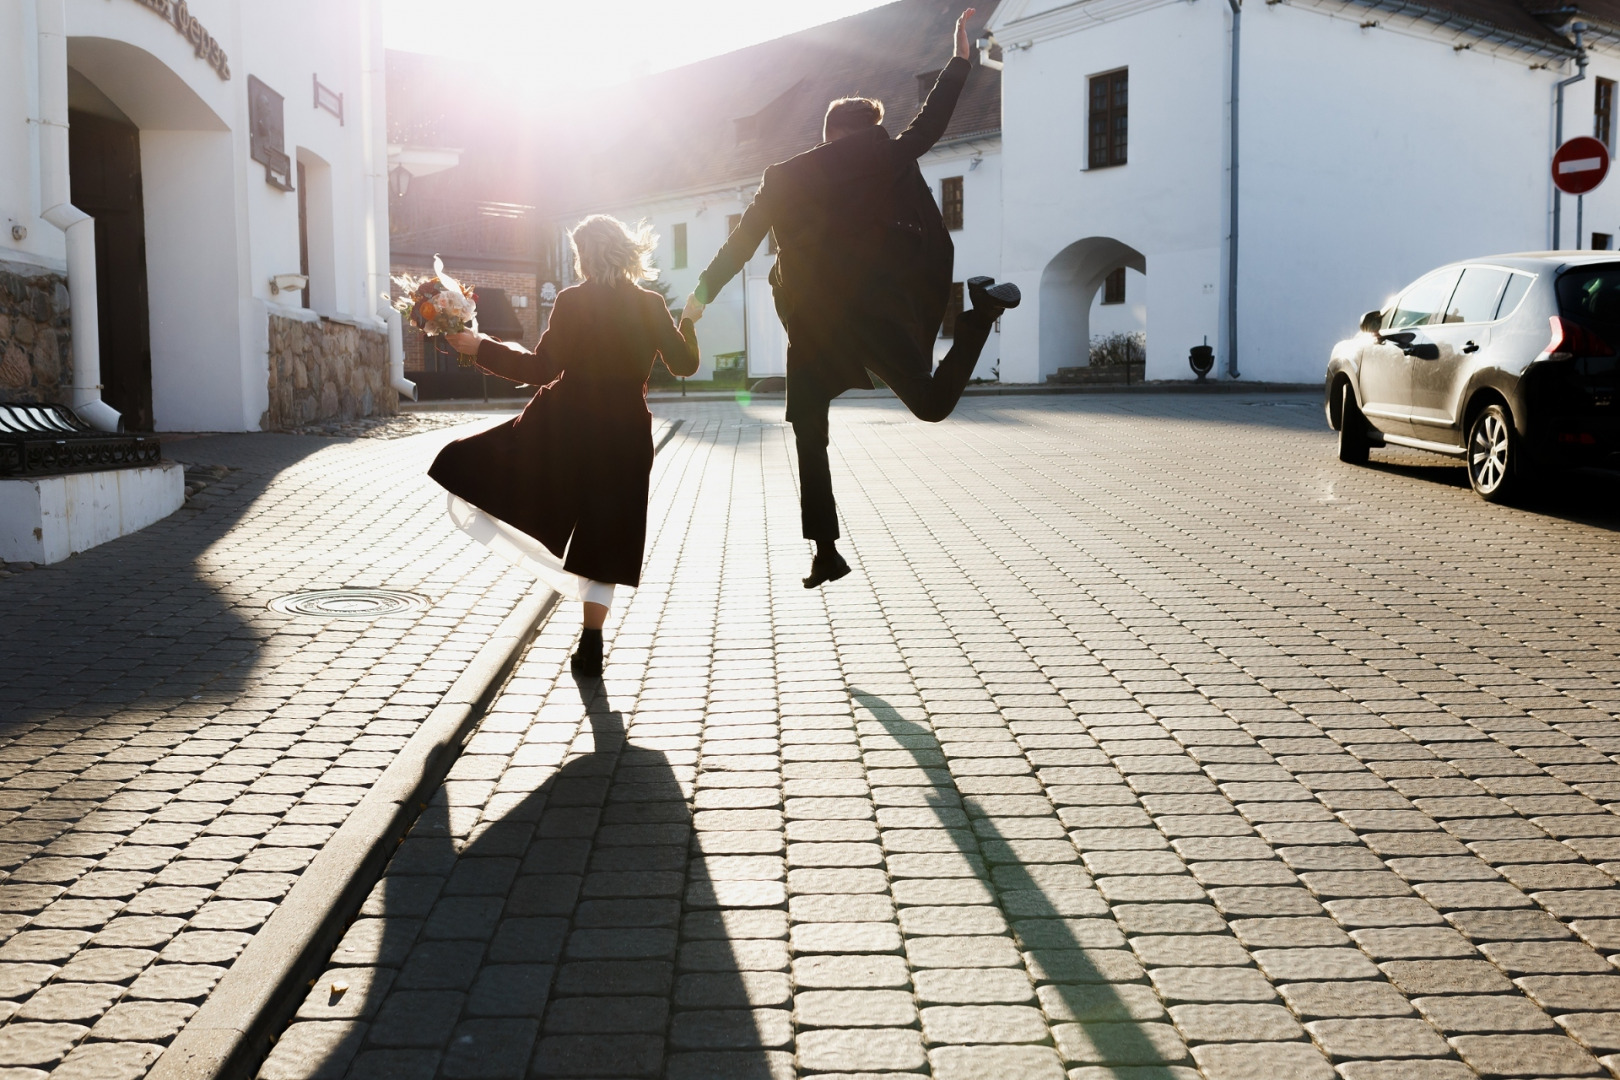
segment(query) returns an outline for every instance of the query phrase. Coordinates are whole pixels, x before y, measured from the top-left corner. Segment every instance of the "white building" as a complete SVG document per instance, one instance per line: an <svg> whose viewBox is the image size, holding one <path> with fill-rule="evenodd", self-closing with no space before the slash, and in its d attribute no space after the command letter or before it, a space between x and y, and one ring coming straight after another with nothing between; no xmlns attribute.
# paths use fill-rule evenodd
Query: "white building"
<svg viewBox="0 0 1620 1080"><path fill-rule="evenodd" d="M566 229L588 213L608 213L627 221L647 218L662 239L655 257L673 305L680 305L751 199L765 168L819 144L826 105L842 95L870 96L885 102L889 132L902 131L951 55L953 22L963 6L952 0L901 0L874 10L638 81L591 110L543 181L539 200L554 223ZM992 68L974 70L944 137L919 163L924 177L944 206L957 252L953 280L1000 272L1002 218L1000 77ZM709 305L698 331L703 356L697 379L744 364L748 380L784 374L786 341L766 280L774 259L767 240L741 274ZM982 354L977 377L995 377L1000 337L994 333ZM982 2L971 28L977 33L996 4ZM939 356L950 345L941 338Z"/></svg>
<svg viewBox="0 0 1620 1080"><path fill-rule="evenodd" d="M0 309L0 400L68 401L100 427L123 420L131 429L246 431L395 409L402 379L390 366L388 330L379 297L388 288L387 169L379 0L6 0L0 3L0 228L0 296L32 298Z"/></svg>
<svg viewBox="0 0 1620 1080"><path fill-rule="evenodd" d="M1189 378L1188 349L1209 340L1222 376L1231 372L1228 306L1235 287L1236 369L1244 380L1320 380L1331 344L1354 331L1360 316L1426 270L1456 258L1553 247L1553 191L1549 163L1556 140L1556 84L1579 73L1573 23L1582 23L1587 77L1565 89L1563 138L1593 134L1614 145L1615 82L1620 79L1620 8L1501 0L1291 0L1243 4L1238 65L1237 274L1231 277L1231 99L1234 12L1224 0L1003 0L990 22L1003 56L1003 273L1025 291L1025 308L1003 322L1002 379L1035 383L1081 356L1102 322L1095 299L1109 273L1130 267L1126 323L1139 318L1147 336L1148 378ZM1563 247L1610 246L1620 229L1620 187L1612 180L1585 199L1578 237L1576 199L1563 199ZM1091 146L1093 125L1105 139Z"/></svg>

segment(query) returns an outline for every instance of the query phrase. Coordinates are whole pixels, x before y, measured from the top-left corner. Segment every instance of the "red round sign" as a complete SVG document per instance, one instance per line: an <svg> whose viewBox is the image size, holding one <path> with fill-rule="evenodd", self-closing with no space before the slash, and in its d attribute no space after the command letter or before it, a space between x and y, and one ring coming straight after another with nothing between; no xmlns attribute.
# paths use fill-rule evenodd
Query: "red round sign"
<svg viewBox="0 0 1620 1080"><path fill-rule="evenodd" d="M1607 147L1595 137L1579 136L1566 141L1558 149L1552 158L1552 177L1554 183L1562 192L1573 195L1580 195L1595 189L1605 178L1610 166L1610 155Z"/></svg>

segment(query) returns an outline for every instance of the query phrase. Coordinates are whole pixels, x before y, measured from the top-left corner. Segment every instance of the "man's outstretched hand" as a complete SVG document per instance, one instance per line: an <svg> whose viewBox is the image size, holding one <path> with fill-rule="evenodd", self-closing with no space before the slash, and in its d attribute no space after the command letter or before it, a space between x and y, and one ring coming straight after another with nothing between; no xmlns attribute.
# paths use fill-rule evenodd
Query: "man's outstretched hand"
<svg viewBox="0 0 1620 1080"><path fill-rule="evenodd" d="M702 318L706 305L698 301L694 293L687 297L681 310L681 318L690 319L694 324Z"/></svg>
<svg viewBox="0 0 1620 1080"><path fill-rule="evenodd" d="M955 56L964 59L970 59L970 44L967 32L967 22L977 11L973 8L967 8L959 17L955 26Z"/></svg>

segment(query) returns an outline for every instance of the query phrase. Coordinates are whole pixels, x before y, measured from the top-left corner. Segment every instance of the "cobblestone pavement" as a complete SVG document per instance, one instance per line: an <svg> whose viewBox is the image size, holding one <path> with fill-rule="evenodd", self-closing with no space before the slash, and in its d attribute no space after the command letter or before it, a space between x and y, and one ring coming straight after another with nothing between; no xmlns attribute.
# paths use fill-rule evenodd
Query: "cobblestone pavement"
<svg viewBox="0 0 1620 1080"><path fill-rule="evenodd" d="M0 965L0 1077L137 1078L183 1025L324 842L530 584L448 527L440 497L422 475L444 432L393 443L259 435L178 439L165 450L212 480L173 517L52 567L29 568L0 580ZM371 585L415 592L432 601L425 612L373 621L316 621L273 613L265 603L284 591Z"/></svg>
<svg viewBox="0 0 1620 1080"><path fill-rule="evenodd" d="M879 401L834 410L834 472L857 572L820 592L804 591L789 436L777 407L661 405L687 422L657 462L647 582L610 621L607 679L577 686L565 673L578 612L560 607L392 863L264 1067L263 1077L864 1077L911 1072L948 1080L1236 1080L1599 1076L1620 1070L1620 890L1617 580L1620 514L1588 516L1582 507L1614 504L1615 485L1549 495L1530 510L1484 505L1442 460L1381 451L1373 469L1338 464L1314 397L1120 396L971 400L946 424L926 427Z"/></svg>

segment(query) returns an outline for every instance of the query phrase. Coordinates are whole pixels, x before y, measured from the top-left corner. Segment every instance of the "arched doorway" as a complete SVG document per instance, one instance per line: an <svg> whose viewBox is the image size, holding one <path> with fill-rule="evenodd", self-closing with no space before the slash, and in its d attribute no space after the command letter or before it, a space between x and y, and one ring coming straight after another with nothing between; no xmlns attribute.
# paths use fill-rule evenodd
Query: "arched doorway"
<svg viewBox="0 0 1620 1080"><path fill-rule="evenodd" d="M230 129L210 105L162 60L133 44L108 38L73 36L68 39L71 186L73 203L96 219L97 284L103 381L106 400L123 414L128 428L178 430L219 425L218 399L232 400L241 412L240 334L238 245Z"/></svg>
<svg viewBox="0 0 1620 1080"><path fill-rule="evenodd" d="M1146 259L1142 253L1120 241L1109 237L1090 237L1072 243L1052 258L1042 273L1040 289L1040 375L1042 379L1066 367L1083 367L1089 364L1092 334L1091 329L1093 303L1111 273L1124 269L1146 275Z"/></svg>

